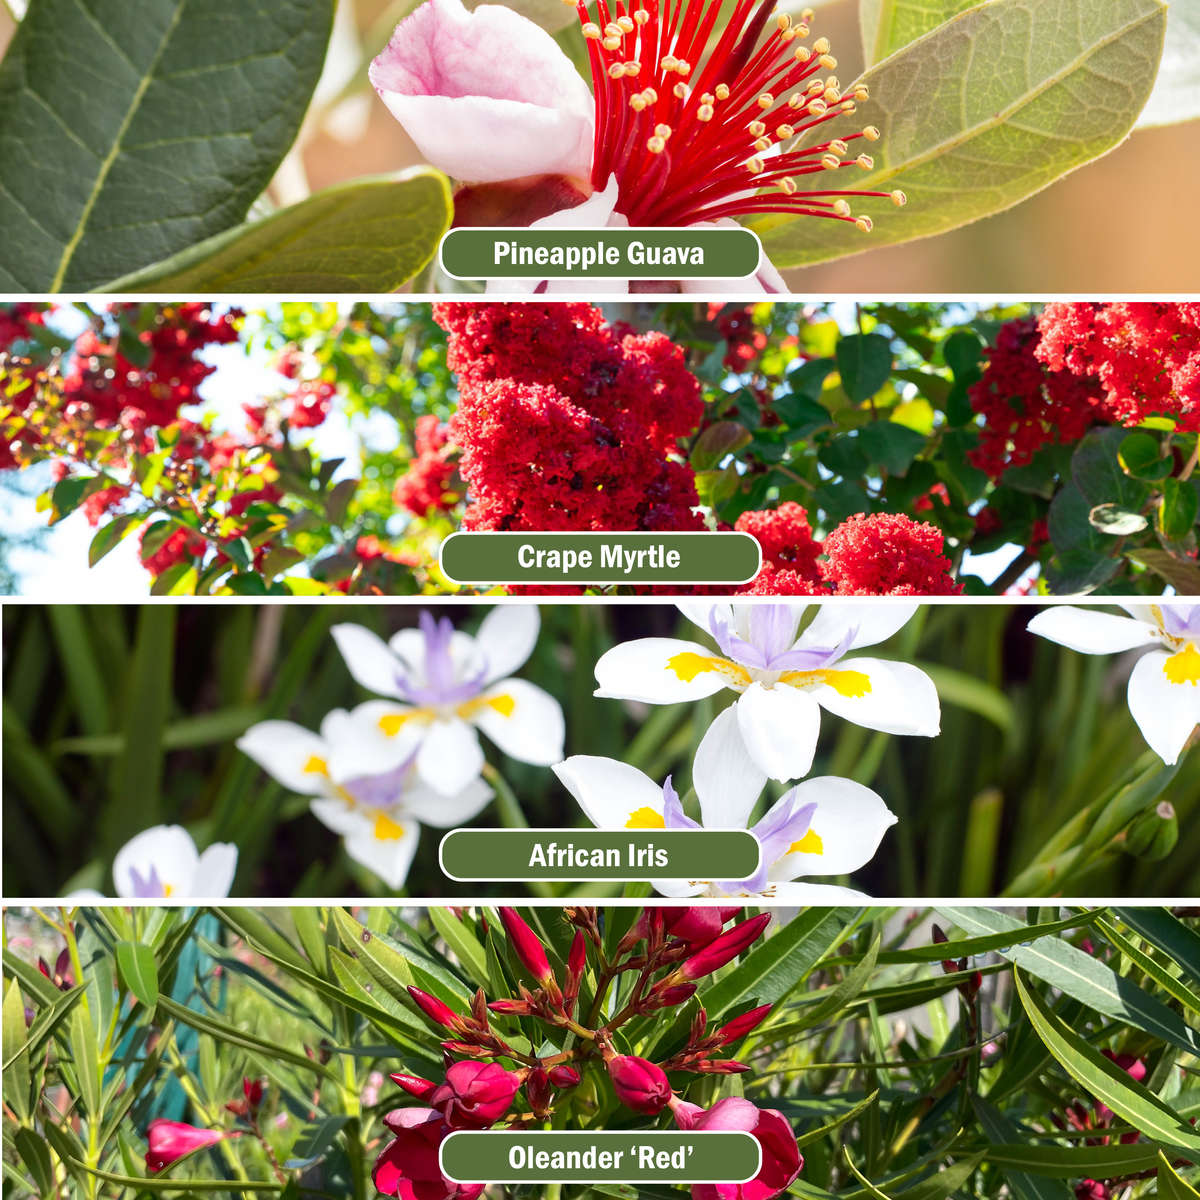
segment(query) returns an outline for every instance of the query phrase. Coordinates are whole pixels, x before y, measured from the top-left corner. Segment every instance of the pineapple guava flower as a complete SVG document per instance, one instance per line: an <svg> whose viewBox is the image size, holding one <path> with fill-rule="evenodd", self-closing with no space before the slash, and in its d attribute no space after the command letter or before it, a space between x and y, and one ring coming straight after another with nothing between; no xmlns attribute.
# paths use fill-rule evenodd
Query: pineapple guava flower
<svg viewBox="0 0 1200 1200"><path fill-rule="evenodd" d="M592 78L592 96L552 37L504 6L483 5L467 16L458 0L428 0L397 27L387 48L371 65L371 82L430 162L463 183L499 186L467 187L456 194L456 223L592 228L713 226L761 214L824 217L871 229L871 218L853 214L849 201L866 195L904 204L904 193L804 186L805 177L828 178L843 168L873 169L871 155L851 152L853 143L880 138L872 125L828 138L814 131L852 112L867 95L863 84L841 89L827 38L810 39L810 10L797 21L775 10L775 0L740 0L725 14L719 0L683 0L676 5L598 1L594 20L584 0L576 2ZM764 259L755 283L760 291L786 291L781 277ZM691 281L687 290L711 290L712 281ZM506 287L538 287L533 281L503 281ZM626 281L604 280L600 287L625 289Z"/></svg>
<svg viewBox="0 0 1200 1200"><path fill-rule="evenodd" d="M238 850L232 843L215 843L200 853L192 837L183 827L176 825L158 825L138 833L118 851L114 859L112 873L117 897L129 899L221 899L229 895L236 869ZM90 889L82 889L71 893L71 899L82 900L104 899L103 895Z"/></svg>
<svg viewBox="0 0 1200 1200"><path fill-rule="evenodd" d="M360 624L334 625L332 632L352 676L367 690L396 699L367 702L354 710L371 736L359 747L365 769L382 772L412 756L419 781L444 797L459 795L479 776L485 762L477 731L481 731L506 754L523 762L549 766L563 757L564 720L560 704L539 686L508 676L527 661L539 633L537 607L522 605L494 607L483 620L475 637L455 629L448 619L437 620L423 610L418 629L402 629L387 643Z"/></svg>
<svg viewBox="0 0 1200 1200"><path fill-rule="evenodd" d="M940 705L932 679L915 666L866 657L844 658L851 650L883 641L899 630L916 612L916 605L824 604L806 631L796 636L806 604L683 604L679 606L684 615L711 634L721 654L699 643L670 638L645 638L621 644L606 652L596 664L597 696L664 704L698 700L728 688L740 694L734 706L738 728L756 768L771 778L786 781L803 777L811 767L816 748L822 708L864 727L891 733L935 736L940 730Z"/></svg>
<svg viewBox="0 0 1200 1200"><path fill-rule="evenodd" d="M344 839L347 854L395 889L403 885L418 844L421 824L447 828L471 819L491 800L492 790L475 777L453 796L438 793L419 780L414 766L415 744L405 758L377 774L362 767L374 735L357 709L349 713L338 708L325 716L319 735L289 721L271 720L255 724L239 740L237 746L281 783L297 793L313 797L309 806L315 817Z"/></svg>
<svg viewBox="0 0 1200 1200"><path fill-rule="evenodd" d="M663 895L764 898L804 904L825 904L864 899L862 893L840 886L792 882L803 876L845 875L871 860L886 831L897 819L875 792L851 780L835 777L817 777L800 783L783 795L750 830L761 844L760 870L751 878L729 881L654 880L652 885ZM554 767L555 773L598 828L745 829L766 780L765 772L750 758L739 734L735 709L728 708L718 716L702 739L694 759L692 780L702 818L699 823L686 816L670 777L661 787L636 768L616 760L593 756L572 756Z"/></svg>
<svg viewBox="0 0 1200 1200"><path fill-rule="evenodd" d="M1156 646L1137 661L1130 676L1127 693L1130 712L1152 750L1168 765L1176 764L1200 721L1200 605L1158 603L1154 604L1120 604L1130 616L1123 617L1088 608L1057 606L1038 613L1028 624L1029 631L1084 654L1109 654Z"/></svg>

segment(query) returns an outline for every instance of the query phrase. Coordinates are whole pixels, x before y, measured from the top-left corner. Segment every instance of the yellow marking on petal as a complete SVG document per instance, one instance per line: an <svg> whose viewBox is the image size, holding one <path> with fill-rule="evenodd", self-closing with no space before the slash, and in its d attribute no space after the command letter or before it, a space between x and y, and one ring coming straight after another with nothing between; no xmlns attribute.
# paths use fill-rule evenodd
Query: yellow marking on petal
<svg viewBox="0 0 1200 1200"><path fill-rule="evenodd" d="M624 827L631 829L658 829L665 828L664 817L646 805L631 812Z"/></svg>
<svg viewBox="0 0 1200 1200"><path fill-rule="evenodd" d="M163 884L163 894L164 898L170 898L174 892L174 887L170 884Z"/></svg>
<svg viewBox="0 0 1200 1200"><path fill-rule="evenodd" d="M388 713L379 718L378 727L385 736L392 737L396 736L407 722L418 714L415 712Z"/></svg>
<svg viewBox="0 0 1200 1200"><path fill-rule="evenodd" d="M517 704L512 694L502 693L491 697L477 697L458 706L456 713L460 718L467 719L483 708L491 708L501 716L507 718L511 717Z"/></svg>
<svg viewBox="0 0 1200 1200"><path fill-rule="evenodd" d="M672 671L680 681L687 683L693 682L701 673L714 672L722 676L730 686L748 687L752 681L748 672L740 665L715 656L707 656L688 651L673 655L667 662L668 669Z"/></svg>
<svg viewBox="0 0 1200 1200"><path fill-rule="evenodd" d="M853 670L818 669L813 671L785 672L780 678L780 682L796 687L810 687L824 684L831 687L841 695L848 698L861 698L872 691L871 681L866 673Z"/></svg>
<svg viewBox="0 0 1200 1200"><path fill-rule="evenodd" d="M325 759L316 755L311 755L304 765L303 772L307 774L316 774L324 776L328 776L328 765Z"/></svg>
<svg viewBox="0 0 1200 1200"><path fill-rule="evenodd" d="M802 838L791 844L787 853L806 853L818 855L823 855L823 840L810 828Z"/></svg>
<svg viewBox="0 0 1200 1200"><path fill-rule="evenodd" d="M1175 685L1190 684L1194 686L1200 684L1200 654L1195 643L1189 642L1181 651L1170 656L1163 665L1163 670L1169 682Z"/></svg>
<svg viewBox="0 0 1200 1200"><path fill-rule="evenodd" d="M385 814L381 812L377 814L374 824L373 832L375 839L384 841L397 840L403 837L404 831L403 827Z"/></svg>

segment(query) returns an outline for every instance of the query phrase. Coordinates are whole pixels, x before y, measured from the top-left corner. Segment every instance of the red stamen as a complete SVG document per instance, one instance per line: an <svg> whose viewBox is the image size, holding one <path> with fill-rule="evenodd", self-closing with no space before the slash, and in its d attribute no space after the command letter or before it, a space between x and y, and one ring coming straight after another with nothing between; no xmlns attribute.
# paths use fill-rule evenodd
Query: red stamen
<svg viewBox="0 0 1200 1200"><path fill-rule="evenodd" d="M620 195L615 209L634 226L679 226L759 213L780 212L842 220L870 229L870 219L853 215L848 200L868 195L904 204L903 192L850 189L809 190L798 181L805 176L846 167L872 168L869 156L846 159L852 140L880 136L873 127L810 145L800 144L813 130L855 110L855 101L866 97L862 88L844 96L835 77L816 78L837 66L823 37L806 46L812 14L806 11L798 25L782 14L764 38L774 14L774 0L738 0L724 29L708 50L720 12L720 0L611 0L596 0L596 19L590 18L586 0L575 0L588 48L596 106L592 187L602 191L615 175Z"/></svg>

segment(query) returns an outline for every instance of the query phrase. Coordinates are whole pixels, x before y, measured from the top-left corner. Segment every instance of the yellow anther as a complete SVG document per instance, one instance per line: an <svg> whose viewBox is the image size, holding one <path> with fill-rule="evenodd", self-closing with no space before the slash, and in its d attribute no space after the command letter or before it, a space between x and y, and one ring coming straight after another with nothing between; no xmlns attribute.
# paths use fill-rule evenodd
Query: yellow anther
<svg viewBox="0 0 1200 1200"><path fill-rule="evenodd" d="M848 217L851 212L851 208L849 204L846 200L840 198L835 200L832 206L834 212L838 215L844 217Z"/></svg>
<svg viewBox="0 0 1200 1200"><path fill-rule="evenodd" d="M801 22L801 23L794 25L792 31L797 36L803 38L807 38L810 34L809 24Z"/></svg>
<svg viewBox="0 0 1200 1200"><path fill-rule="evenodd" d="M690 94L690 88L684 82L680 82L673 86L672 90L675 97L681 100L686 100Z"/></svg>
<svg viewBox="0 0 1200 1200"><path fill-rule="evenodd" d="M609 36L602 39L602 45L606 50L615 51L621 49L622 38L619 36Z"/></svg>
<svg viewBox="0 0 1200 1200"><path fill-rule="evenodd" d="M845 155L848 151L848 146L846 142L840 139L835 139L829 143L829 149L839 155Z"/></svg>
<svg viewBox="0 0 1200 1200"><path fill-rule="evenodd" d="M771 139L766 137L755 139L753 145L756 151L764 152L770 149L772 144Z"/></svg>
<svg viewBox="0 0 1200 1200"><path fill-rule="evenodd" d="M853 113L855 110L855 103L851 100L842 100L838 106L840 111L847 113Z"/></svg>
<svg viewBox="0 0 1200 1200"><path fill-rule="evenodd" d="M597 40L602 37L602 32L598 24L592 22L582 25L582 33L584 37L588 39Z"/></svg>
<svg viewBox="0 0 1200 1200"><path fill-rule="evenodd" d="M607 73L611 79L618 79L624 76L625 72L625 65L621 62L608 66Z"/></svg>
<svg viewBox="0 0 1200 1200"><path fill-rule="evenodd" d="M621 26L615 22L608 22L604 28L604 33L606 37L620 37L623 32Z"/></svg>
<svg viewBox="0 0 1200 1200"><path fill-rule="evenodd" d="M824 169L829 170L837 170L841 165L841 159L835 154L828 153L821 156L821 164Z"/></svg>
<svg viewBox="0 0 1200 1200"><path fill-rule="evenodd" d="M721 83L716 86L715 91L715 95L717 100L723 101L729 99L730 91L728 85Z"/></svg>
<svg viewBox="0 0 1200 1200"><path fill-rule="evenodd" d="M691 64L686 60L678 60L675 69L681 76L687 76L692 70Z"/></svg>
<svg viewBox="0 0 1200 1200"><path fill-rule="evenodd" d="M820 116L826 113L828 107L824 100L818 98L811 101L808 105L808 112L815 116Z"/></svg>
<svg viewBox="0 0 1200 1200"><path fill-rule="evenodd" d="M836 58L829 54L822 54L818 60L820 65L827 70L834 70L838 64Z"/></svg>
<svg viewBox="0 0 1200 1200"><path fill-rule="evenodd" d="M640 93L635 93L630 98L629 103L631 108L636 112L641 112L647 107L647 103L644 98Z"/></svg>
<svg viewBox="0 0 1200 1200"><path fill-rule="evenodd" d="M714 115L714 110L711 104L702 104L698 109L696 115L698 120L702 122L707 122L712 120Z"/></svg>
<svg viewBox="0 0 1200 1200"><path fill-rule="evenodd" d="M813 42L813 48L814 52L820 55L827 54L831 48L831 44L827 38L822 37Z"/></svg>
<svg viewBox="0 0 1200 1200"><path fill-rule="evenodd" d="M659 124L655 126L654 132L656 136L664 140L670 137L672 132L671 126L664 124Z"/></svg>
<svg viewBox="0 0 1200 1200"><path fill-rule="evenodd" d="M776 19L777 27L780 32L788 31L792 23L791 16L786 13L776 13Z"/></svg>
<svg viewBox="0 0 1200 1200"><path fill-rule="evenodd" d="M855 225L861 230L869 233L873 228L873 223L870 217L866 216L860 216L855 219Z"/></svg>
<svg viewBox="0 0 1200 1200"><path fill-rule="evenodd" d="M653 136L647 140L647 148L651 153L660 154L665 150L666 141L662 137Z"/></svg>
<svg viewBox="0 0 1200 1200"><path fill-rule="evenodd" d="M779 189L788 195L794 195L799 188L793 179L789 177L785 177L778 182Z"/></svg>
<svg viewBox="0 0 1200 1200"><path fill-rule="evenodd" d="M650 15L649 11L643 8L634 11L633 16L633 20L637 25L642 26L648 23L650 19Z"/></svg>
<svg viewBox="0 0 1200 1200"><path fill-rule="evenodd" d="M876 126L867 126L862 130L862 134L865 139L873 142L879 140L880 136L880 132Z"/></svg>
<svg viewBox="0 0 1200 1200"><path fill-rule="evenodd" d="M794 52L794 56L796 60L802 63L806 63L812 58L812 52L805 46L801 45L796 48Z"/></svg>
<svg viewBox="0 0 1200 1200"><path fill-rule="evenodd" d="M751 136L756 138L764 136L767 130L766 124L758 120L749 122L748 129Z"/></svg>
<svg viewBox="0 0 1200 1200"><path fill-rule="evenodd" d="M675 70L678 60L672 55L665 55L660 61L660 68L665 71L669 72Z"/></svg>
<svg viewBox="0 0 1200 1200"><path fill-rule="evenodd" d="M862 154L857 157L856 162L859 167L865 170L871 170L874 166L873 158L870 155Z"/></svg>
<svg viewBox="0 0 1200 1200"><path fill-rule="evenodd" d="M774 102L774 96L768 92L764 92L758 96L757 101L758 106L765 111L773 106Z"/></svg>
<svg viewBox="0 0 1200 1200"><path fill-rule="evenodd" d="M803 24L811 23L815 17L815 11L811 8L807 8L802 11L800 19Z"/></svg>
<svg viewBox="0 0 1200 1200"><path fill-rule="evenodd" d="M809 97L823 95L825 84L820 80L812 80L807 87L806 92Z"/></svg>
<svg viewBox="0 0 1200 1200"><path fill-rule="evenodd" d="M776 136L782 140L786 140L795 136L795 131L792 125L784 123L776 127Z"/></svg>
<svg viewBox="0 0 1200 1200"><path fill-rule="evenodd" d="M894 205L898 207L903 207L907 202L906 194L902 190L896 189L891 192L891 199Z"/></svg>
<svg viewBox="0 0 1200 1200"><path fill-rule="evenodd" d="M624 33L631 33L635 27L634 21L627 15L618 16L616 23Z"/></svg>
<svg viewBox="0 0 1200 1200"><path fill-rule="evenodd" d="M861 103L869 100L869 91L866 85L859 84L855 88L853 95L853 99Z"/></svg>
<svg viewBox="0 0 1200 1200"><path fill-rule="evenodd" d="M624 72L626 76L635 77L640 74L641 66L640 62L631 59L624 64Z"/></svg>
<svg viewBox="0 0 1200 1200"><path fill-rule="evenodd" d="M653 87L648 87L641 93L643 98L648 105L656 104L658 100L658 96L656 91Z"/></svg>
<svg viewBox="0 0 1200 1200"><path fill-rule="evenodd" d="M824 87L826 94L830 91L840 92L840 83L837 77L832 75L827 77L824 83Z"/></svg>
<svg viewBox="0 0 1200 1200"><path fill-rule="evenodd" d="M746 165L748 170L753 174L761 173L764 169L764 161L759 157L755 156L749 160Z"/></svg>
<svg viewBox="0 0 1200 1200"><path fill-rule="evenodd" d="M788 100L788 105L793 109L799 108L804 102L804 97L801 93L797 92L791 95Z"/></svg>

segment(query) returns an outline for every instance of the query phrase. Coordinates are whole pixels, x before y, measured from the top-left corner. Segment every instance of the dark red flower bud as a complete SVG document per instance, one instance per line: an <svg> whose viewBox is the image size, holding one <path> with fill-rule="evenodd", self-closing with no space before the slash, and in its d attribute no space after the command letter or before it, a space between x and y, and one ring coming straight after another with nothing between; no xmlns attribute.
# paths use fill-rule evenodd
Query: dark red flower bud
<svg viewBox="0 0 1200 1200"><path fill-rule="evenodd" d="M488 1009L494 1012L507 1015L528 1015L531 1011L530 1005L522 1000L506 999L491 1002L487 1005Z"/></svg>
<svg viewBox="0 0 1200 1200"><path fill-rule="evenodd" d="M409 984L407 990L417 1005L431 1020L445 1028L453 1030L460 1030L463 1025L461 1017L441 1001L418 988Z"/></svg>
<svg viewBox="0 0 1200 1200"><path fill-rule="evenodd" d="M746 1072L752 1069L747 1065L734 1060L710 1060L704 1059L686 1069L705 1074L726 1075Z"/></svg>
<svg viewBox="0 0 1200 1200"><path fill-rule="evenodd" d="M672 1089L665 1073L659 1066L641 1057L624 1055L617 1055L607 1061L607 1066L614 1090L621 1103L641 1114L654 1115L661 1111L671 1098Z"/></svg>
<svg viewBox="0 0 1200 1200"><path fill-rule="evenodd" d="M715 1031L719 1045L727 1045L746 1036L763 1021L772 1009L772 1005L768 1004L756 1008L733 1018Z"/></svg>
<svg viewBox="0 0 1200 1200"><path fill-rule="evenodd" d="M557 1087L565 1089L575 1087L580 1081L580 1074L576 1069L565 1064L560 1064L550 1069L548 1073L549 1080Z"/></svg>
<svg viewBox="0 0 1200 1200"><path fill-rule="evenodd" d="M430 1106L441 1113L450 1129L484 1129L495 1123L508 1111L520 1083L518 1076L495 1063L457 1062L447 1070L445 1082L434 1090L429 1097Z"/></svg>
<svg viewBox="0 0 1200 1200"><path fill-rule="evenodd" d="M693 983L686 983L667 987L653 992L646 998L654 1008L674 1007L684 1003L694 995L697 989L697 985Z"/></svg>
<svg viewBox="0 0 1200 1200"><path fill-rule="evenodd" d="M545 1111L550 1101L550 1083L548 1074L542 1067L536 1067L530 1071L525 1081L525 1088L526 1096L533 1111L539 1114Z"/></svg>
<svg viewBox="0 0 1200 1200"><path fill-rule="evenodd" d="M436 1089L437 1085L433 1082L417 1076L400 1073L391 1073L390 1078L409 1094L419 1099L424 1099Z"/></svg>
<svg viewBox="0 0 1200 1200"><path fill-rule="evenodd" d="M681 971L685 979L696 979L712 973L735 958L747 947L760 936L772 919L770 913L762 913L757 916L738 923L722 933L706 946L684 961Z"/></svg>
<svg viewBox="0 0 1200 1200"><path fill-rule="evenodd" d="M264 1093L264 1086L260 1079L251 1079L243 1077L243 1091L246 1103L250 1112L256 1112L261 1105Z"/></svg>
<svg viewBox="0 0 1200 1200"><path fill-rule="evenodd" d="M499 911L505 930L517 956L533 978L545 985L554 979L543 945L526 922L518 914L515 909L500 907Z"/></svg>

